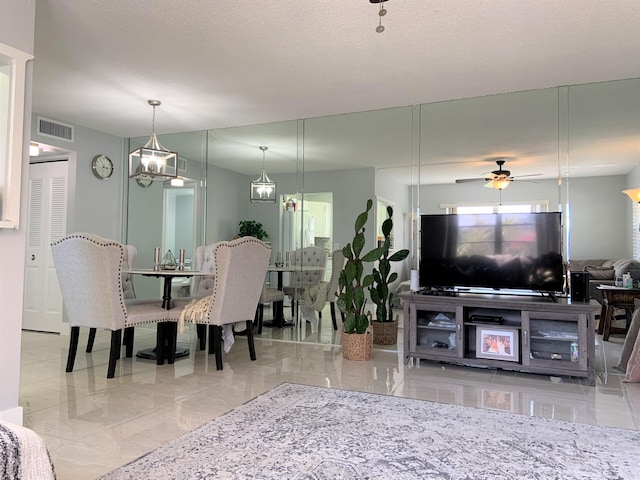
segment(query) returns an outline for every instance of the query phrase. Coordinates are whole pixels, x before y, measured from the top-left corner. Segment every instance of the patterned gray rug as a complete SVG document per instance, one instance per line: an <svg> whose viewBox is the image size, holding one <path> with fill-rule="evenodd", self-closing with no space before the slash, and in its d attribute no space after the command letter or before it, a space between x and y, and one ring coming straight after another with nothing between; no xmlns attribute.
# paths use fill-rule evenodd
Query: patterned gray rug
<svg viewBox="0 0 640 480"><path fill-rule="evenodd" d="M640 479L640 432L571 423L494 411L388 396L285 383L101 478L105 480L128 479L287 479L313 480L360 479L445 479L449 480L530 479L595 479Z"/></svg>

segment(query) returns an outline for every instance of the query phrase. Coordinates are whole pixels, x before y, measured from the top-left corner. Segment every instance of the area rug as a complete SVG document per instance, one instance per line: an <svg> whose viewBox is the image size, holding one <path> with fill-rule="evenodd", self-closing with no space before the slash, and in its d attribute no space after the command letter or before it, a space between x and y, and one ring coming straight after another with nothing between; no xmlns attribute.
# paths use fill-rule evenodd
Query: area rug
<svg viewBox="0 0 640 480"><path fill-rule="evenodd" d="M558 421L494 411L381 395L285 383L128 464L100 478L104 480L131 479L288 479L315 480L358 479L391 480L420 479L455 480L524 479L601 480L640 479L640 432Z"/></svg>

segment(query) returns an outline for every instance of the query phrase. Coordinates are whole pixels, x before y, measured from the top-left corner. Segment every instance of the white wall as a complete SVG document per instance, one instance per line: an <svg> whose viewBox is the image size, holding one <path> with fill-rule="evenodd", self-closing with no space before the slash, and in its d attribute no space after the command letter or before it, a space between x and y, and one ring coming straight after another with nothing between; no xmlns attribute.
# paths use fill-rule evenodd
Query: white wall
<svg viewBox="0 0 640 480"><path fill-rule="evenodd" d="M628 208L631 201L622 192L626 187L626 176L608 176L606 177L594 177L574 178L569 180L569 196L571 207L571 258L575 260L597 258L612 259L632 257L632 250L628 241L631 224L631 212Z"/></svg>
<svg viewBox="0 0 640 480"><path fill-rule="evenodd" d="M124 193L123 184L127 177L128 165L124 158L124 139L80 126L74 126L74 143L53 138L37 135L37 120L38 114L34 112L31 119L31 140L51 145L75 152L69 159L70 182L71 198L75 198L74 205L70 205L67 228L68 234L77 231L87 232L118 241L122 241L122 214ZM108 180L97 179L93 174L90 161L98 154L106 154L114 163L114 172ZM52 120L70 123L62 119L44 117Z"/></svg>
<svg viewBox="0 0 640 480"><path fill-rule="evenodd" d="M0 418L17 424L22 424L22 409L18 403L18 398L20 367L20 355L23 297L24 266L25 258L28 154L25 141L22 163L21 218L19 230L0 230L0 251L3 255L2 275L0 277L0 304L2 308L0 319ZM33 53L35 18L35 1L0 0L0 42L28 53ZM32 65L28 65L25 104L16 106L25 110L24 136L28 139L31 106L32 78Z"/></svg>

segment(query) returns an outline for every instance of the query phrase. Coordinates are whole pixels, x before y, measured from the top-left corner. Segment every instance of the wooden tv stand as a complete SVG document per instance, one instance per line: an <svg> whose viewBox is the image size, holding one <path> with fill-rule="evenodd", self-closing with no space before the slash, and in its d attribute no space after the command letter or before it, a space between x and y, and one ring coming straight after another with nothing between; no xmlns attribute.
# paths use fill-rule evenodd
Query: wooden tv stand
<svg viewBox="0 0 640 480"><path fill-rule="evenodd" d="M439 296L417 293L402 293L401 297L404 303L404 347L405 365L411 358L432 360L474 366L505 369L558 376L586 377L590 386L595 385L595 314L600 311L600 306L585 302L573 302L566 298L552 299L548 297L462 293L451 296ZM498 349L497 340L501 343Z"/></svg>

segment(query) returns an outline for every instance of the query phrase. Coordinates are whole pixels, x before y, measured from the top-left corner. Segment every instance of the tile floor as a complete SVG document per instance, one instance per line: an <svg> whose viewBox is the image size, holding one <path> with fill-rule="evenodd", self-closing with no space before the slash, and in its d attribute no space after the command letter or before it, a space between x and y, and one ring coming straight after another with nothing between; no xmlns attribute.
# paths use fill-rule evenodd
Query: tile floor
<svg viewBox="0 0 640 480"><path fill-rule="evenodd" d="M157 366L149 360L120 359L114 380L106 380L109 339L108 332L99 333L92 355L84 353L82 335L74 373L64 373L69 337L27 331L23 333L20 403L24 410L24 424L40 434L49 447L59 480L92 479L186 432L283 382L290 382L409 397L481 408L492 408L523 414L598 425L640 430L640 384L623 384L620 373L610 369L617 362L623 336L612 336L609 342L597 341L597 383L595 387L586 386L582 380L448 365L424 361L417 365L404 366L401 341L397 346L375 348L372 362L343 361L339 347L339 332L333 332L328 306L316 332L307 323L306 328L265 329L256 339L257 362L250 362L245 338L239 337L230 353L224 355L224 371L216 371L214 358L196 351L195 329L188 329L178 343L191 349L191 354L172 365ZM153 328L137 327L135 349L154 347L155 335Z"/></svg>

